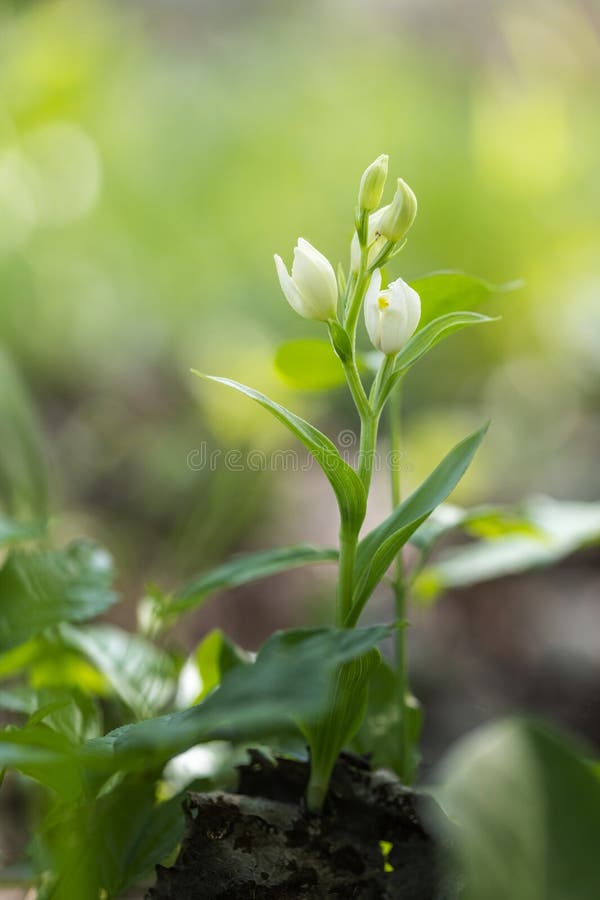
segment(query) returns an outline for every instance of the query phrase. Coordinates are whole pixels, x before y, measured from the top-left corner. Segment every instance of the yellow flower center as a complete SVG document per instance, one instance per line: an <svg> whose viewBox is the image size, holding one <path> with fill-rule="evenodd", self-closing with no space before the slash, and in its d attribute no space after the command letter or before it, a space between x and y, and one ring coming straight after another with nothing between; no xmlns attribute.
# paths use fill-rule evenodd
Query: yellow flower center
<svg viewBox="0 0 600 900"><path fill-rule="evenodd" d="M385 309L390 305L386 298L382 296L381 295L378 299L378 303L379 309L383 311Z"/></svg>

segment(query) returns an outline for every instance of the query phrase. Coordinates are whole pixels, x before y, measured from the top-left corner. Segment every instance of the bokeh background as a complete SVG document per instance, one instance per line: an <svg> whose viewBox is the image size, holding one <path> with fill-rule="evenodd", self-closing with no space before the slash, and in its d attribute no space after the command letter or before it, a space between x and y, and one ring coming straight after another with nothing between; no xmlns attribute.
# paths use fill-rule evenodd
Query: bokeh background
<svg viewBox="0 0 600 900"><path fill-rule="evenodd" d="M418 221L392 271L408 280L432 270L458 268L498 283L522 278L522 289L495 297L488 310L504 317L495 325L455 336L412 373L406 394L405 482L415 485L453 443L488 416L494 421L484 449L454 498L458 503L516 502L541 492L562 499L591 500L599 498L600 248L600 10L594 0L302 0L296 3L184 0L11 2L0 9L0 322L3 410L19 410L38 431L43 463L26 456L5 419L2 453L23 508L44 502L53 515L57 541L84 534L106 543L117 559L123 600L116 617L133 626L136 602L149 583L168 589L232 553L296 540L333 541L336 511L319 473L252 472L189 465L195 449L286 449L287 435L243 400L195 382L189 367L239 378L270 393L335 435L356 425L345 395L294 392L278 379L272 360L281 340L319 335L318 326L296 318L280 295L271 255L277 251L289 262L298 234L308 238L334 262L347 260L357 184L364 167L382 151L390 154L392 172L405 178L420 198ZM600 565L593 548L553 570L458 592L415 614L413 657L417 690L429 704L426 759L475 722L513 708L547 712L600 742L600 630ZM332 605L331 571L290 576L220 597L187 623L181 639L191 643L217 622L244 645L255 647L274 626L328 619ZM384 511L387 501L382 473L371 515ZM27 472L41 466L45 477L32 487Z"/></svg>

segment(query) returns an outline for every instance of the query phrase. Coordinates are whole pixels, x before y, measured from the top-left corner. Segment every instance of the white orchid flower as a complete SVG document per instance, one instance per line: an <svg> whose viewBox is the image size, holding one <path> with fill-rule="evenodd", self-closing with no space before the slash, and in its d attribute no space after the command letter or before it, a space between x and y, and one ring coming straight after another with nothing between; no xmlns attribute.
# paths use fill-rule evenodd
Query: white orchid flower
<svg viewBox="0 0 600 900"><path fill-rule="evenodd" d="M292 308L303 317L320 321L326 321L336 316L338 293L336 277L332 266L325 256L303 238L299 238L294 254L291 276L280 256L274 256L277 271L282 291Z"/></svg>
<svg viewBox="0 0 600 900"><path fill-rule="evenodd" d="M417 292L401 279L394 280L386 289L381 290L381 272L378 268L373 274L365 298L364 310L366 327L370 338L375 348L387 355L394 355L404 346L414 333L419 323L421 312L420 298Z"/></svg>

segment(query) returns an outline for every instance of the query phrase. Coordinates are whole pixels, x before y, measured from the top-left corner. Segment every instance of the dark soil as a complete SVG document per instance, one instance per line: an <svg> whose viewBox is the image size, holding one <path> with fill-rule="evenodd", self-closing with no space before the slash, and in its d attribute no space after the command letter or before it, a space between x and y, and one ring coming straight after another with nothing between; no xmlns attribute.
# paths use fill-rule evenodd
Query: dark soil
<svg viewBox="0 0 600 900"><path fill-rule="evenodd" d="M436 848L418 813L424 800L386 772L372 771L364 759L342 755L335 767L326 804L321 816L308 813L302 800L308 777L307 763L280 758L274 762L253 750L250 763L240 768L238 793L189 793L186 803L187 830L179 856L173 868L157 867L157 882L147 895L147 900L318 900L322 898L373 900L450 900L450 893L440 884ZM392 844L384 861L380 841Z"/></svg>

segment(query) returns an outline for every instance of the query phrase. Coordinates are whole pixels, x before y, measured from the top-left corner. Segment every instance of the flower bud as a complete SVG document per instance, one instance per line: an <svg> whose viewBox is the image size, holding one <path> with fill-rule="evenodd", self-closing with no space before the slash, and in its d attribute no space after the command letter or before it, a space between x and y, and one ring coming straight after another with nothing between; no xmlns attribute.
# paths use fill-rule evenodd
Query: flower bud
<svg viewBox="0 0 600 900"><path fill-rule="evenodd" d="M364 308L366 329L375 348L387 355L394 355L401 350L416 330L421 314L421 305L418 293L400 278L390 283L387 289L381 290L381 270L375 269L366 295Z"/></svg>
<svg viewBox="0 0 600 900"><path fill-rule="evenodd" d="M390 241L398 242L404 238L412 225L417 213L417 200L412 190L402 179L398 179L397 190L391 203L381 221L379 227L380 233Z"/></svg>
<svg viewBox="0 0 600 900"><path fill-rule="evenodd" d="M327 258L307 241L299 237L298 243L294 251L294 258L290 275L282 259L276 254L274 258L281 288L286 298L294 310L305 318L326 321L336 316L338 292L334 270Z"/></svg>
<svg viewBox="0 0 600 900"><path fill-rule="evenodd" d="M381 200L387 177L389 156L383 154L378 157L364 172L362 176L359 189L358 202L360 209L369 212L377 208Z"/></svg>
<svg viewBox="0 0 600 900"><path fill-rule="evenodd" d="M370 267L387 242L387 238L381 235L380 224L390 207L388 205L378 210L370 215L368 223L367 244L369 246L367 263ZM351 271L358 271L360 263L361 251L358 235L355 230L351 244Z"/></svg>

